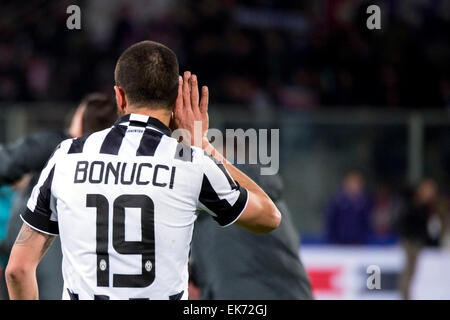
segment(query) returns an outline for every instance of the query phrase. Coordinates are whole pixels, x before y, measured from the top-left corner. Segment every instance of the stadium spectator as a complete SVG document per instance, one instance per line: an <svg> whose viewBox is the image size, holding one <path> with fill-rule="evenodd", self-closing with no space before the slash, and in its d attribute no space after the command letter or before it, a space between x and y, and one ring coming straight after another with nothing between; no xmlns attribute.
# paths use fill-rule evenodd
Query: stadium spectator
<svg viewBox="0 0 450 320"><path fill-rule="evenodd" d="M401 197L385 185L381 185L377 190L374 196L374 208L371 221L372 231L372 238L370 244L387 244L394 243L398 241L397 233L394 227L394 222L395 218L398 214L401 207Z"/></svg>
<svg viewBox="0 0 450 320"><path fill-rule="evenodd" d="M372 197L366 190L364 177L361 171L352 169L344 177L341 190L336 193L332 198L326 210L326 224L327 240L329 244L352 245L366 244L371 234L371 215L373 210L374 204Z"/></svg>
<svg viewBox="0 0 450 320"><path fill-rule="evenodd" d="M406 196L407 201L398 219L398 229L405 256L405 265L399 283L399 288L403 299L411 299L410 290L412 280L415 273L418 259L422 250L426 246L434 246L438 245L441 231L441 225L439 216L437 215L438 193L438 187L435 181L431 179L424 179L413 192Z"/></svg>
<svg viewBox="0 0 450 320"><path fill-rule="evenodd" d="M18 190L18 196L12 207L6 237L0 244L0 256L8 257L17 235L22 225L22 221L19 216L25 211L27 202L41 170L57 145L62 141L70 137L76 138L88 133L111 126L116 119L116 107L114 101L106 95L95 93L86 96L81 102L73 116L69 128L62 132L42 132L27 137L15 143L0 147L0 183L14 183L27 174L32 174L32 179L28 179L24 187ZM61 260L62 256L59 239L56 239L42 261L37 271L37 275L40 291L40 299L60 299L62 290ZM0 285L0 299L8 299L4 277L2 277Z"/></svg>
<svg viewBox="0 0 450 320"><path fill-rule="evenodd" d="M0 241L4 239L6 235L6 230L7 222L9 217L9 213L14 196L14 193L11 187L7 186L1 186L0 189Z"/></svg>
<svg viewBox="0 0 450 320"><path fill-rule="evenodd" d="M0 186L0 243L6 236L8 221L10 214L10 210L13 202L16 195L13 189L9 186ZM5 268L7 261L5 257L0 256L0 270ZM1 273L0 276L1 279Z"/></svg>

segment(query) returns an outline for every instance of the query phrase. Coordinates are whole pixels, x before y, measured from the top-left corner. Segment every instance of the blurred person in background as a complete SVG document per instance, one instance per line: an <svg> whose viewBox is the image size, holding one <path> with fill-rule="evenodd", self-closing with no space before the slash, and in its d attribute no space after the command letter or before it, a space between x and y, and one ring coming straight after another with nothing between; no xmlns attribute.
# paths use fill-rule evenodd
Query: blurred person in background
<svg viewBox="0 0 450 320"><path fill-rule="evenodd" d="M33 187L39 177L40 172L59 143L68 138L78 138L85 134L104 129L112 125L116 119L116 107L113 99L106 95L98 93L88 95L83 99L73 115L68 129L64 131L52 131L42 132L26 137L18 142L4 146L0 146L0 183L5 184L11 184L21 180L16 200L12 206L6 238L0 244L0 256L8 257L22 224L20 214L24 212ZM61 272L61 264L62 256L59 239L55 239L53 246L48 251L36 272L40 290L40 299L60 299L63 283ZM3 275L0 285L0 299L7 299L8 295Z"/></svg>
<svg viewBox="0 0 450 320"><path fill-rule="evenodd" d="M402 205L402 198L385 183L381 183L374 194L374 209L372 213L371 226L371 238L370 244L395 244L398 240L398 236L394 224L394 219L398 215Z"/></svg>
<svg viewBox="0 0 450 320"><path fill-rule="evenodd" d="M9 212L13 201L14 195L14 193L13 189L9 186L0 186L0 241L4 239L6 235L6 232L7 228L6 228L9 217Z"/></svg>
<svg viewBox="0 0 450 320"><path fill-rule="evenodd" d="M414 191L406 195L407 201L398 218L398 229L402 246L405 254L405 265L399 283L399 288L403 299L411 299L410 290L413 278L416 271L417 262L422 249L426 246L438 246L441 228L440 218L437 213L438 197L438 186L434 180L427 178L422 181Z"/></svg>
<svg viewBox="0 0 450 320"><path fill-rule="evenodd" d="M10 212L11 207L15 197L15 193L13 187L2 185L4 186L0 186L0 243L6 236L7 232L7 228ZM5 268L7 261L5 257L0 256L0 270Z"/></svg>
<svg viewBox="0 0 450 320"><path fill-rule="evenodd" d="M372 197L366 189L365 184L365 180L362 172L357 169L351 169L345 176L343 180L342 187L332 198L326 210L326 232L327 242L331 244L348 245L357 245L366 244L371 234L371 216L374 206L374 202Z"/></svg>
<svg viewBox="0 0 450 320"><path fill-rule="evenodd" d="M438 212L442 222L440 242L440 247L450 251L450 194L446 193L441 197L438 206Z"/></svg>
<svg viewBox="0 0 450 320"><path fill-rule="evenodd" d="M192 282L190 291L192 299L197 292L197 298L204 300L219 300L223 299L240 300L250 300L254 299L273 300L277 299L288 300L299 300L312 299L311 289L308 277L304 267L299 257L300 238L291 219L291 214L282 196L283 187L281 177L277 175L260 175L261 166L257 164L234 164L234 165L256 182L269 196L279 209L282 215L282 221L278 228L270 233L265 235L253 234L236 226L221 228L204 212L200 212L196 221L192 240L190 272Z"/></svg>

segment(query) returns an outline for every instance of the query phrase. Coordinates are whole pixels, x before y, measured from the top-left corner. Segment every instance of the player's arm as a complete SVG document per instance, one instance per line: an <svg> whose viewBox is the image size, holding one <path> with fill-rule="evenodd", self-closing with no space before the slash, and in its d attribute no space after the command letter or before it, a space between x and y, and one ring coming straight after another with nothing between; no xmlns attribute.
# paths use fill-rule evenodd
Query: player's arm
<svg viewBox="0 0 450 320"><path fill-rule="evenodd" d="M70 144L70 140L59 145L44 167L28 201L26 210L21 216L24 223L18 235L15 243L12 249L6 271L6 277L10 299L38 299L38 290L36 278L36 269L41 259L53 241L55 236L59 234L57 215L51 204L54 197L52 193L52 187L57 158L66 152Z"/></svg>
<svg viewBox="0 0 450 320"><path fill-rule="evenodd" d="M244 209L235 223L236 224L252 232L259 233L268 233L278 227L281 221L281 214L276 206L270 198L254 181L241 171L234 166L211 145L207 139L204 139L203 144L203 149L209 154L224 165L234 181L238 182L241 187L247 190L248 198L246 205Z"/></svg>
<svg viewBox="0 0 450 320"><path fill-rule="evenodd" d="M226 160L209 142L205 136L209 126L208 109L208 87L202 87L200 100L197 79L195 75L191 76L190 72L185 72L183 78L180 77L179 87L179 91L174 112L173 122L176 128L182 128L188 131L191 135L191 144L201 147L208 154L213 157L224 165L234 181L247 191L245 208L239 214L236 223L250 231L257 233L267 233L278 227L281 221L281 214L273 202L265 192L251 179ZM194 122L202 121L202 137L195 137Z"/></svg>
<svg viewBox="0 0 450 320"><path fill-rule="evenodd" d="M30 227L28 224L24 223L18 235L11 252L7 268L5 274L9 295L11 300L37 300L39 296L36 275L36 269L40 261L52 243L55 237L38 231Z"/></svg>

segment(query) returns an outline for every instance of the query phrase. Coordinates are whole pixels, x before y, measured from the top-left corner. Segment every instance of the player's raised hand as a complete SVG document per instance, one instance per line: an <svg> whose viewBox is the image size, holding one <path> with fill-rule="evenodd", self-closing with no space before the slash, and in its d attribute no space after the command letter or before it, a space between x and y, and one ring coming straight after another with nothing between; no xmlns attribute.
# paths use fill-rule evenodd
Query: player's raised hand
<svg viewBox="0 0 450 320"><path fill-rule="evenodd" d="M172 122L173 129L183 129L189 132L191 139L190 144L201 147L203 142L206 138L206 134L209 127L208 106L209 94L207 86L203 86L200 94L199 92L197 76L186 71L182 77L180 76L179 82L178 95L176 100Z"/></svg>

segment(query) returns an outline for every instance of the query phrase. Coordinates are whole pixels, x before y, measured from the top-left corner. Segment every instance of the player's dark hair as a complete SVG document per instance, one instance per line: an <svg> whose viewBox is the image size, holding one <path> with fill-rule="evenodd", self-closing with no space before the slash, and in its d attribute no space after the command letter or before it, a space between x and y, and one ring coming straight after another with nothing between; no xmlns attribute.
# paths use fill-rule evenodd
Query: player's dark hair
<svg viewBox="0 0 450 320"><path fill-rule="evenodd" d="M86 134L102 130L111 126L112 126L117 119L117 109L116 104L112 97L101 93L93 93L84 97L81 103L85 108L83 115L82 122L82 126L83 134Z"/></svg>
<svg viewBox="0 0 450 320"><path fill-rule="evenodd" d="M178 87L179 67L177 58L173 51L159 43L151 41L143 41L133 45L124 51L118 60L115 69L115 79L116 85L123 89L125 93L129 103L140 107L173 108L178 92Z"/></svg>

